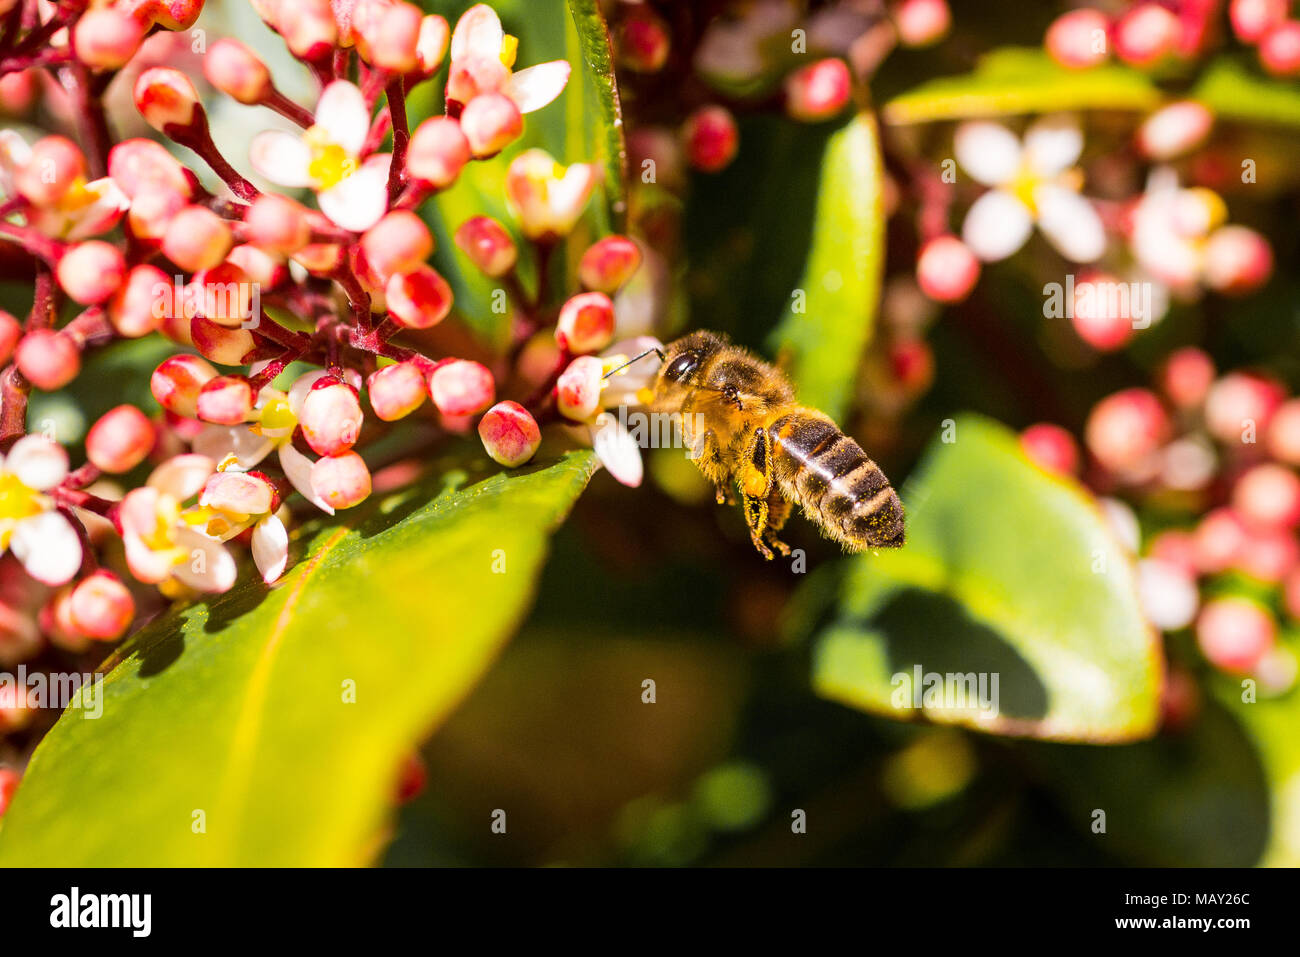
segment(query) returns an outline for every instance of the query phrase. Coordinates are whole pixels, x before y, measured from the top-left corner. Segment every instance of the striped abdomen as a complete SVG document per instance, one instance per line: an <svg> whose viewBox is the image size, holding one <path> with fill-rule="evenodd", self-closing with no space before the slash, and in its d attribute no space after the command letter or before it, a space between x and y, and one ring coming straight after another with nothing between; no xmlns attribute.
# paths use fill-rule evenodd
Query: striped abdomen
<svg viewBox="0 0 1300 957"><path fill-rule="evenodd" d="M872 547L900 547L904 542L903 505L884 474L853 439L843 434L827 416L814 410L801 409L775 420L769 430L772 437L775 474L783 494L799 503L807 516L825 529L829 536L854 550Z"/></svg>

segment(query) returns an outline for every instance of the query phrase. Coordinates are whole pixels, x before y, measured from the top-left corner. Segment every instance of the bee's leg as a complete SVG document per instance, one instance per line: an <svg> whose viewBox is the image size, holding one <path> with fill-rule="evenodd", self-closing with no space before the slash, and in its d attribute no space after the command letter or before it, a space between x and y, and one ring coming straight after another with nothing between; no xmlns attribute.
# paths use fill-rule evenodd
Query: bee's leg
<svg viewBox="0 0 1300 957"><path fill-rule="evenodd" d="M695 459L696 464L702 473L715 487L716 500L718 504L732 504L734 499L731 489L731 475L722 458L720 446L715 433L711 430L704 434L699 454Z"/></svg>
<svg viewBox="0 0 1300 957"><path fill-rule="evenodd" d="M744 515L755 547L766 559L771 560L774 556L765 542L765 531L767 527L769 514L769 497L774 487L772 470L770 437L765 429L760 427L755 430L742 458L742 463L737 476L741 492Z"/></svg>
<svg viewBox="0 0 1300 957"><path fill-rule="evenodd" d="M783 556L788 556L791 550L789 546L776 536L784 526L792 510L791 503L784 498L779 489L774 487L770 492L767 503L768 507L767 527L764 536L765 542Z"/></svg>

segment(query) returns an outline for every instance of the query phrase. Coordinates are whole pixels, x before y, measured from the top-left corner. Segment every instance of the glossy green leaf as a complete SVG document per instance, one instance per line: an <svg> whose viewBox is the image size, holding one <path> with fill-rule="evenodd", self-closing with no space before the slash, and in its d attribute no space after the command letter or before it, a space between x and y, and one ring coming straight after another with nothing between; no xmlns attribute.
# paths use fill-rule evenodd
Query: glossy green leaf
<svg viewBox="0 0 1300 957"><path fill-rule="evenodd" d="M580 47L584 90L583 101L589 111L594 101L596 116L584 116L582 128L592 130L598 149L590 158L594 162L598 156L605 170L605 193L610 229L623 231L627 208L625 173L627 160L620 98L613 65L611 43L607 27L596 0L567 0Z"/></svg>
<svg viewBox="0 0 1300 957"><path fill-rule="evenodd" d="M1003 48L981 57L973 73L933 79L888 101L881 114L887 124L908 124L978 117L1089 109L1146 111L1159 104L1162 95L1148 77L1140 71L1119 65L1105 65L1083 70L1071 70L1057 64L1041 48Z"/></svg>
<svg viewBox="0 0 1300 957"><path fill-rule="evenodd" d="M1291 81L1271 78L1261 75L1257 67L1252 68L1235 59L1222 58L1215 61L1204 73L1192 91L1192 98L1199 100L1220 117L1233 120L1274 125L1300 126L1300 89Z"/></svg>
<svg viewBox="0 0 1300 957"><path fill-rule="evenodd" d="M884 261L884 217L881 202L881 165L877 126L872 114L860 114L829 138L823 156L815 208L812 238L800 283L789 300L785 314L771 335L771 346L798 385L800 401L841 417L850 404L862 353L870 339L879 298Z"/></svg>
<svg viewBox="0 0 1300 957"><path fill-rule="evenodd" d="M379 852L400 759L445 718L480 678L527 609L552 528L561 521L594 470L591 452L583 451L469 483L483 456L451 464L437 484L420 484L376 501L365 513L304 530L295 564L274 590L251 580L220 596L164 616L123 647L102 685L102 717L70 708L40 744L0 833L0 865L345 865L365 863Z"/></svg>
<svg viewBox="0 0 1300 957"><path fill-rule="evenodd" d="M1025 458L1013 433L991 421L969 415L954 422L933 444L919 474L906 488L908 542L903 548L853 559L839 598L839 606L816 646L813 677L820 695L875 713L901 719L921 717L1001 734L1096 742L1133 740L1152 734L1157 719L1162 665L1157 639L1140 613L1131 564L1106 527L1095 505L1073 484L1040 471ZM923 691L933 675L985 675L985 694L996 701L996 709L983 710L955 697L917 709L905 678L921 670Z"/></svg>

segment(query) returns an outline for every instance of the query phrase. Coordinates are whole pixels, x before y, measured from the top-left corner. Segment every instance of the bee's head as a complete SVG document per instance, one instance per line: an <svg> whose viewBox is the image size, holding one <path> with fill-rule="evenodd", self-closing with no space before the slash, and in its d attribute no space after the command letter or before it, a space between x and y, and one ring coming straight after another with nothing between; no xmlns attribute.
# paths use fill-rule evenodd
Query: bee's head
<svg viewBox="0 0 1300 957"><path fill-rule="evenodd" d="M697 374L707 363L710 358L726 346L726 340L714 333L698 331L674 341L665 347L664 356L659 372L656 391L662 392L674 388L698 386Z"/></svg>

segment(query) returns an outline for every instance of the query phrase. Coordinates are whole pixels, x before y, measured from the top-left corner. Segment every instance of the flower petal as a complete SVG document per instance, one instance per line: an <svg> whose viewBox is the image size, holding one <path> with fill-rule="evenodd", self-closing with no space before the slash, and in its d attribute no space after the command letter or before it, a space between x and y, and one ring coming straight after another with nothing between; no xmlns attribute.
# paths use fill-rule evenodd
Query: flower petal
<svg viewBox="0 0 1300 957"><path fill-rule="evenodd" d="M1106 235L1100 216L1089 201L1073 190L1052 184L1038 186L1034 194L1034 201L1038 208L1038 226L1052 244L1065 258L1077 262L1093 262L1101 257L1106 247Z"/></svg>
<svg viewBox="0 0 1300 957"><path fill-rule="evenodd" d="M1030 210L1018 199L1009 193L1001 190L991 190L978 198L968 211L963 226L963 240L980 259L990 261L1005 259L1020 249L1029 237L1033 224Z"/></svg>
<svg viewBox="0 0 1300 957"><path fill-rule="evenodd" d="M205 427L192 442L193 451L209 458L215 463L222 461L230 454L236 455L236 461L228 467L243 471L251 469L269 454L274 445L272 440L253 431L246 425L226 426L209 424Z"/></svg>
<svg viewBox="0 0 1300 957"><path fill-rule="evenodd" d="M71 240L83 239L110 230L130 206L130 200L113 179L105 177L86 184L85 191L94 197L93 201L84 207L70 214L72 224L64 238Z"/></svg>
<svg viewBox="0 0 1300 957"><path fill-rule="evenodd" d="M206 592L224 592L234 584L237 576L236 562L227 549L219 542L191 528L181 527L175 533L176 544L187 552L189 556L173 567L174 576L189 587Z"/></svg>
<svg viewBox="0 0 1300 957"><path fill-rule="evenodd" d="M454 62L468 56L500 57L504 38L504 34L500 20L496 12L485 4L477 4L465 12L456 23L450 42L450 59Z"/></svg>
<svg viewBox="0 0 1300 957"><path fill-rule="evenodd" d="M964 123L957 128L954 137L954 150L957 161L966 172L979 183L991 186L1003 185L1013 179L1019 168L1021 160L1021 145L1014 133L1000 124L987 121L974 121Z"/></svg>
<svg viewBox="0 0 1300 957"><path fill-rule="evenodd" d="M313 462L289 443L285 443L279 447L279 460L282 468L293 487L306 499L326 513L333 516L335 510L314 489L311 480Z"/></svg>
<svg viewBox="0 0 1300 957"><path fill-rule="evenodd" d="M47 491L59 485L69 473L69 462L67 453L60 445L40 434L29 434L18 440L11 449L5 463L7 470L11 472L28 488L39 491Z"/></svg>
<svg viewBox="0 0 1300 957"><path fill-rule="evenodd" d="M316 125L326 131L330 141L343 148L349 157L355 157L360 153L369 131L371 118L363 93L355 84L345 80L336 80L328 85L323 91L316 107L315 116Z"/></svg>
<svg viewBox="0 0 1300 957"><path fill-rule="evenodd" d="M570 78L571 68L569 63L563 59L540 64L515 72L510 81L509 94L516 104L521 113L529 113L548 105L560 95Z"/></svg>
<svg viewBox="0 0 1300 957"><path fill-rule="evenodd" d="M270 130L257 134L250 143L249 152L250 161L255 170L265 179L278 185L295 188L313 185L309 171L311 153L309 147L299 136L283 130Z"/></svg>
<svg viewBox="0 0 1300 957"><path fill-rule="evenodd" d="M209 476L214 472L218 456L189 453L175 456L159 465L148 478L146 486L173 496L178 502L182 502L198 494Z"/></svg>
<svg viewBox="0 0 1300 957"><path fill-rule="evenodd" d="M9 547L32 577L48 585L57 586L70 581L80 569L83 557L80 537L64 515L56 511L48 511L22 519L15 524Z"/></svg>
<svg viewBox="0 0 1300 957"><path fill-rule="evenodd" d="M1065 113L1044 117L1033 124L1026 133L1024 141L1025 163L1040 177L1055 177L1075 164L1082 153L1084 142L1082 130L1076 118Z"/></svg>
<svg viewBox="0 0 1300 957"><path fill-rule="evenodd" d="M386 211L388 201L387 182L388 178L387 164L368 164L343 180L336 185L317 194L321 211L340 227L356 232L364 232L380 220Z"/></svg>
<svg viewBox="0 0 1300 957"><path fill-rule="evenodd" d="M622 426L616 417L608 413L600 413L591 427L592 444L598 458L616 480L629 487L639 487L643 477L643 466L639 445Z"/></svg>
<svg viewBox="0 0 1300 957"><path fill-rule="evenodd" d="M253 531L251 539L251 550L256 565L262 575L264 582L271 584L283 574L288 559L288 534L282 522L272 513L258 522Z"/></svg>

